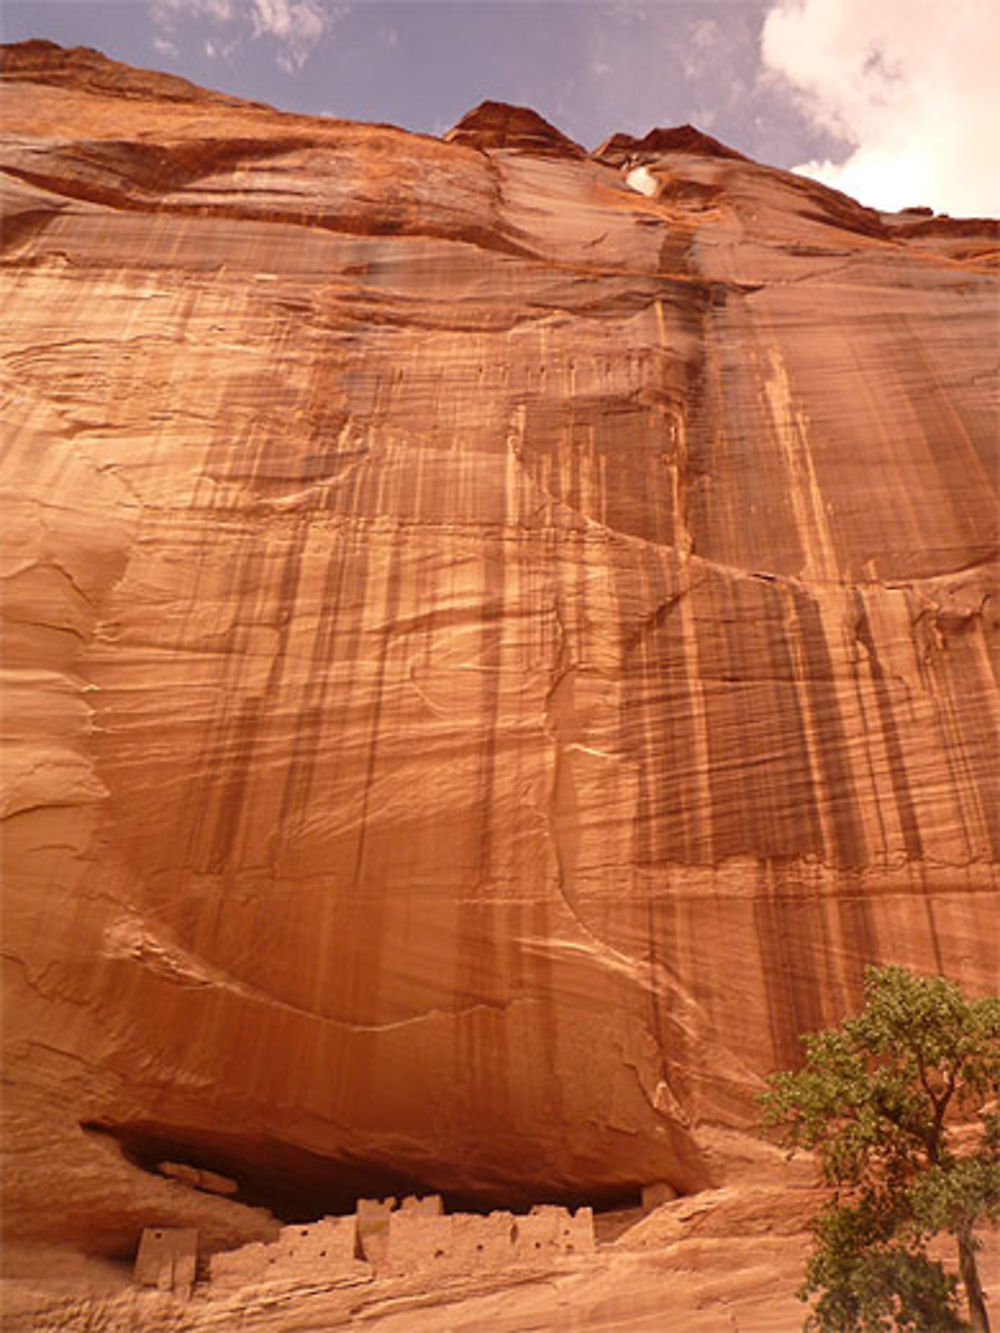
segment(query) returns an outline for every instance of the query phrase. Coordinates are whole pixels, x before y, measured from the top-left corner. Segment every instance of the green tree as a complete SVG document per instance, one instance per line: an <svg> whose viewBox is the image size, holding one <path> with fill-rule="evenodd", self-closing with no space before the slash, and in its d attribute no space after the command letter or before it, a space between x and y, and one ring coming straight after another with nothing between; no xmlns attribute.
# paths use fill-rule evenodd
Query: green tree
<svg viewBox="0 0 1000 1333"><path fill-rule="evenodd" d="M790 1149L814 1149L833 1195L813 1222L814 1244L800 1298L815 1300L804 1327L817 1333L884 1333L894 1329L918 1333L989 1332L989 1321L977 1266L975 1229L1000 1216L1000 997L966 1001L957 985L940 977L919 977L898 966L865 969L865 1009L839 1027L804 1037L805 1062L801 1070L772 1075L762 1099L764 1128ZM959 1272L968 1310L968 1323L959 1314L958 1279L926 1253L931 1240L945 1233L957 1242Z"/></svg>

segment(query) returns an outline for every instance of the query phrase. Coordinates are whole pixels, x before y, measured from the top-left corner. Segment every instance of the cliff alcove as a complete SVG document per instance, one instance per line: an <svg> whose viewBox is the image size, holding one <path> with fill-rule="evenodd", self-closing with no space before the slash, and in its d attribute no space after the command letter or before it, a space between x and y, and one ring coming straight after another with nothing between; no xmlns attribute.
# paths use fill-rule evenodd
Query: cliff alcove
<svg viewBox="0 0 1000 1333"><path fill-rule="evenodd" d="M223 1131L193 1131L146 1122L119 1126L91 1123L80 1126L86 1133L106 1136L118 1146L125 1160L151 1176L178 1180L190 1189L223 1196L249 1208L264 1209L280 1223L310 1223L328 1216L353 1214L360 1199L420 1197L437 1193L428 1182L395 1171L383 1161L330 1160L278 1140L263 1140ZM571 1208L591 1207L596 1214L642 1208L642 1182L590 1191L579 1186L570 1190L542 1179L516 1189L499 1188L494 1192L448 1192L440 1195L448 1213L484 1214L503 1209L523 1212L541 1204ZM113 1240L105 1235L95 1250L111 1258L128 1257L134 1248L132 1234Z"/></svg>

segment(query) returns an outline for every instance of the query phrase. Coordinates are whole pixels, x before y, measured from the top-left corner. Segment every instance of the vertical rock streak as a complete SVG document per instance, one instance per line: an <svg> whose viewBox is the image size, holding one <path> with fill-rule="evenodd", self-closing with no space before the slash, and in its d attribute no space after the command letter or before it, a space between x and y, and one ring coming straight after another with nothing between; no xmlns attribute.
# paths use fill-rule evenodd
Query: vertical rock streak
<svg viewBox="0 0 1000 1333"><path fill-rule="evenodd" d="M288 118L262 108L76 88L71 125L53 88L27 77L13 86L5 242L6 488L14 523L5 567L12 744L6 791L13 991L25 1017L11 1078L77 1191L64 1230L92 1230L113 1165L74 1129L77 1119L238 1131L340 1161L375 1162L437 1187L556 1194L663 1179L688 1189L729 1168L707 1152L709 1125L746 1125L758 1075L795 1058L798 1034L842 1013L867 961L891 958L995 987L990 951L998 830L994 584L996 442L987 401L992 280L970 239L908 237L812 185L695 143L648 141L649 196L628 189L610 155L587 158L543 122L488 108L446 143L387 129ZM42 1177L23 1165L14 1192L29 1210Z"/></svg>

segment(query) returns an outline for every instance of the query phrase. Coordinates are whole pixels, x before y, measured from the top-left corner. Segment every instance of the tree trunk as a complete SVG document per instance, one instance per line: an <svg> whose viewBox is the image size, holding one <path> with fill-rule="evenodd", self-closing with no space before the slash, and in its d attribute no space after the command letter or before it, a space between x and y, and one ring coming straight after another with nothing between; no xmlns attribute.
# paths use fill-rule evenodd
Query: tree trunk
<svg viewBox="0 0 1000 1333"><path fill-rule="evenodd" d="M990 1333L990 1325L983 1291L980 1283L971 1228L963 1228L958 1233L959 1267L969 1309L971 1330L975 1333Z"/></svg>

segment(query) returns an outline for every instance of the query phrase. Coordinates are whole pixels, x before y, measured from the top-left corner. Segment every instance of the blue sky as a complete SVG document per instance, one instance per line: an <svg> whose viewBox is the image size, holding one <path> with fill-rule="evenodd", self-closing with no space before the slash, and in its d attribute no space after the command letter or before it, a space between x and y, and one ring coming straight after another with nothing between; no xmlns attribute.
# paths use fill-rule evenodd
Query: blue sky
<svg viewBox="0 0 1000 1333"><path fill-rule="evenodd" d="M485 97L530 105L589 148L616 130L640 134L654 126L691 122L758 160L785 167L802 167L868 202L893 207L923 202L956 213L1000 211L1000 201L960 180L970 151L986 151L988 134L971 128L995 100L993 88L1000 55L991 45L991 0L949 0L948 34L941 30L938 0L448 0L2 0L3 41L42 35L66 45L92 45L117 59L182 75L203 85L296 111L391 123L438 135Z"/></svg>

